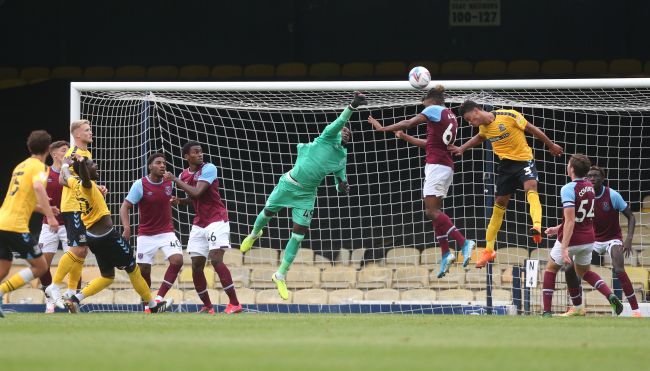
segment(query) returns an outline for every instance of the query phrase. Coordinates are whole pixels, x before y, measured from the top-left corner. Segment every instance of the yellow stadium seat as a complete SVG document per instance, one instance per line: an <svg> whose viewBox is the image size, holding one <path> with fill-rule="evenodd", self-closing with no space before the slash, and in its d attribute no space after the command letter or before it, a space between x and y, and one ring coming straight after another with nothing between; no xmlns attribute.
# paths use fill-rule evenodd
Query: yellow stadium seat
<svg viewBox="0 0 650 371"><path fill-rule="evenodd" d="M13 67L0 67L0 80L18 79L19 76L18 69Z"/></svg>
<svg viewBox="0 0 650 371"><path fill-rule="evenodd" d="M468 76L472 74L473 70L473 66L471 62L465 61L456 60L454 61L449 61L442 63L441 69L440 71L441 75L446 76Z"/></svg>
<svg viewBox="0 0 650 371"><path fill-rule="evenodd" d="M81 67L75 66L60 66L58 67L54 67L51 72L51 78L56 79L65 79L76 80L81 79L83 75Z"/></svg>
<svg viewBox="0 0 650 371"><path fill-rule="evenodd" d="M146 75L146 71L145 67L136 65L128 65L122 66L117 68L115 72L115 78L118 80L126 80L124 81L133 80L143 80Z"/></svg>
<svg viewBox="0 0 650 371"><path fill-rule="evenodd" d="M181 67L179 71L179 79L184 81L193 80L205 80L209 79L210 75L210 67L206 65L187 65Z"/></svg>
<svg viewBox="0 0 650 371"><path fill-rule="evenodd" d="M295 292L293 296L293 304L327 304L328 298L328 294L326 290L320 289L303 289Z"/></svg>
<svg viewBox="0 0 650 371"><path fill-rule="evenodd" d="M276 77L283 79L296 79L303 78L307 76L307 66L305 63L293 62L288 63L283 63L278 65L276 69Z"/></svg>
<svg viewBox="0 0 650 371"><path fill-rule="evenodd" d="M650 60L647 60L644 65L643 74L646 76L650 76Z"/></svg>
<svg viewBox="0 0 650 371"><path fill-rule="evenodd" d="M335 266L333 267L328 267L323 270L321 274L321 282L320 287L326 289L340 289L353 288L356 284L357 271L353 267L345 266Z"/></svg>
<svg viewBox="0 0 650 371"><path fill-rule="evenodd" d="M439 268L438 266L433 266L431 272L429 276L429 287L437 289L452 289L465 286L466 278L466 274L465 270L461 267L456 266L452 266L447 274L443 277L439 279L437 276Z"/></svg>
<svg viewBox="0 0 650 371"><path fill-rule="evenodd" d="M147 79L155 81L162 81L175 80L178 76L178 67L171 65L161 65L157 66L151 66L147 71Z"/></svg>
<svg viewBox="0 0 650 371"><path fill-rule="evenodd" d="M437 295L436 291L431 290L427 289L413 289L411 290L403 291L400 295L401 300L406 301L434 301L437 299Z"/></svg>
<svg viewBox="0 0 650 371"><path fill-rule="evenodd" d="M139 294L135 290L131 288L131 289L114 290L114 304L141 304L142 300Z"/></svg>
<svg viewBox="0 0 650 371"><path fill-rule="evenodd" d="M189 304L194 304L203 305L203 303L199 297L197 292L193 289L187 289L183 291L183 299L182 303ZM207 292L210 298L211 304L220 304L220 293L216 290L212 289L208 289Z"/></svg>
<svg viewBox="0 0 650 371"><path fill-rule="evenodd" d="M261 290L257 291L256 298L256 302L259 306L259 304L291 304L293 298L293 294L294 293L290 292L288 300L283 300L279 295L277 289L270 289L266 290Z"/></svg>
<svg viewBox="0 0 650 371"><path fill-rule="evenodd" d="M436 247L431 247L423 250L421 254L420 264L429 268L429 269L433 269L434 266L438 265L441 259L441 255L440 248Z"/></svg>
<svg viewBox="0 0 650 371"><path fill-rule="evenodd" d="M20 72L19 77L23 79L28 81L32 81L36 80L39 81L47 79L50 77L50 69L47 67L37 66L39 67L31 67L23 68Z"/></svg>
<svg viewBox="0 0 650 371"><path fill-rule="evenodd" d="M253 248L244 255L244 265L267 265L276 266L279 264L278 259L279 255L279 251L275 249L267 248Z"/></svg>
<svg viewBox="0 0 650 371"><path fill-rule="evenodd" d="M640 210L644 213L650 213L650 195L647 195L643 197L642 204L642 210Z"/></svg>
<svg viewBox="0 0 650 371"><path fill-rule="evenodd" d="M548 248L538 248L533 250L532 249L530 259L533 260L538 260L540 261L540 267L542 267L550 258L550 249Z"/></svg>
<svg viewBox="0 0 650 371"><path fill-rule="evenodd" d="M166 293L165 298L166 300L173 299L174 304L178 304L182 303L184 295L184 291L174 288L172 288ZM155 298L157 294L157 291L152 291L152 297Z"/></svg>
<svg viewBox="0 0 650 371"><path fill-rule="evenodd" d="M408 68L409 70L413 68L413 67L420 66L425 67L430 72L431 76L435 76L440 74L440 64L436 62L428 60L419 60L413 62L409 64Z"/></svg>
<svg viewBox="0 0 650 371"><path fill-rule="evenodd" d="M606 75L608 68L606 60L581 60L576 63L576 68L575 72L580 75L587 76L594 76L594 77Z"/></svg>
<svg viewBox="0 0 650 371"><path fill-rule="evenodd" d="M27 85L27 81L23 79L7 79L5 80L0 80L0 89L7 89L19 87L26 85Z"/></svg>
<svg viewBox="0 0 650 371"><path fill-rule="evenodd" d="M610 62L609 67L609 73L620 76L627 76L638 75L642 74L643 70L641 61L636 59L615 59Z"/></svg>
<svg viewBox="0 0 650 371"><path fill-rule="evenodd" d="M192 274L192 266L184 266L181 271L177 279L179 288L186 289L194 288L194 284ZM214 288L214 278L215 274L214 269L210 266L204 268L204 274L206 278L208 288Z"/></svg>
<svg viewBox="0 0 650 371"><path fill-rule="evenodd" d="M364 296L365 300L378 301L399 301L400 295L399 291L392 289L375 289L366 291Z"/></svg>
<svg viewBox="0 0 650 371"><path fill-rule="evenodd" d="M484 60L476 63L474 67L474 74L481 76L498 76L505 75L507 66L505 62L500 60Z"/></svg>
<svg viewBox="0 0 650 371"><path fill-rule="evenodd" d="M649 287L650 273L647 268L641 267L632 267L626 266L625 269L627 274L635 289L641 289L645 294L649 292Z"/></svg>
<svg viewBox="0 0 650 371"><path fill-rule="evenodd" d="M401 247L397 247L388 251L386 257L386 266L393 267L401 265L418 265L420 260L420 252L415 248Z"/></svg>
<svg viewBox="0 0 650 371"><path fill-rule="evenodd" d="M103 66L93 66L87 67L84 71L83 78L87 80L92 80L97 81L108 80L113 79L115 75L115 71L113 67Z"/></svg>
<svg viewBox="0 0 650 371"><path fill-rule="evenodd" d="M350 265L352 252L350 249L342 248L336 253L336 255L334 259L334 263L338 265L342 265L346 266Z"/></svg>
<svg viewBox="0 0 650 371"><path fill-rule="evenodd" d="M552 60L548 60L543 62L541 66L541 73L545 75L552 76L564 76L573 74L574 70L574 64L571 60L557 59Z"/></svg>
<svg viewBox="0 0 650 371"><path fill-rule="evenodd" d="M243 75L243 70L241 66L237 65L218 65L213 67L211 73L211 77L217 80L232 81L241 79Z"/></svg>
<svg viewBox="0 0 650 371"><path fill-rule="evenodd" d="M292 266L288 272L286 278L287 285L289 289L299 289L318 288L320 284L320 268L312 266Z"/></svg>
<svg viewBox="0 0 650 371"><path fill-rule="evenodd" d="M371 63L363 62L353 62L351 63L347 63L343 65L341 72L342 77L347 78L364 78L369 77L373 75L373 66Z"/></svg>
<svg viewBox="0 0 650 371"><path fill-rule="evenodd" d="M394 61L392 62L385 62L377 63L374 69L375 73L374 72L375 76L380 77L387 77L399 79L404 79L407 75L408 72L406 64L403 62L398 62Z"/></svg>
<svg viewBox="0 0 650 371"><path fill-rule="evenodd" d="M468 264L468 266L474 265L477 261L484 248L474 248L472 251L472 255ZM461 264L464 260L464 257L461 251L457 251L456 254L456 260L457 264Z"/></svg>
<svg viewBox="0 0 650 371"><path fill-rule="evenodd" d="M354 301L359 301L363 300L364 295L362 290L357 289L344 289L340 290L329 291L328 304L340 305L343 304L349 304Z"/></svg>
<svg viewBox="0 0 650 371"><path fill-rule="evenodd" d="M493 302L501 302L512 303L512 296L510 290L502 289L492 289L492 298ZM480 290L475 292L475 300L480 301L486 301L487 297L487 290Z"/></svg>
<svg viewBox="0 0 650 371"><path fill-rule="evenodd" d="M350 260L350 265L356 269L359 269L364 259L365 250L367 250L365 248L361 247L362 248L357 248L352 250Z"/></svg>
<svg viewBox="0 0 650 371"><path fill-rule="evenodd" d="M331 267L332 265L332 261L325 257L319 254L314 254L314 260L313 264L321 268ZM349 263L349 259L348 257L348 261Z"/></svg>
<svg viewBox="0 0 650 371"><path fill-rule="evenodd" d="M332 79L338 78L341 74L341 68L339 64L333 63L324 62L322 63L315 63L309 66L309 77L317 79L327 80Z"/></svg>
<svg viewBox="0 0 650 371"><path fill-rule="evenodd" d="M250 279L250 274L251 270L250 267L240 266L228 266L231 274L232 280L236 287L248 287ZM220 288L222 287L219 276L215 273L215 281L214 288Z"/></svg>
<svg viewBox="0 0 650 371"><path fill-rule="evenodd" d="M308 248L299 248L293 261L293 265L314 265L314 251ZM280 257L280 262L283 259L285 250L282 250Z"/></svg>
<svg viewBox="0 0 650 371"><path fill-rule="evenodd" d="M513 76L521 77L525 77L537 75L540 71L540 62L533 60L515 60L508 63L507 70L507 74Z"/></svg>
<svg viewBox="0 0 650 371"><path fill-rule="evenodd" d="M241 287L236 287L236 292L238 301L242 304L255 304L256 291L252 289ZM219 295L219 299L220 303L225 304L229 303L229 298L224 291L220 290Z"/></svg>
<svg viewBox="0 0 650 371"><path fill-rule="evenodd" d="M11 292L8 299L10 304L44 304L44 293L42 290L30 287L23 287L19 289Z"/></svg>
<svg viewBox="0 0 650 371"><path fill-rule="evenodd" d="M250 274L250 280L249 287L255 289L261 289L274 288L276 287L275 283L271 279L272 275L278 268L271 266L261 266L255 266L252 270Z"/></svg>
<svg viewBox="0 0 650 371"><path fill-rule="evenodd" d="M428 286L429 271L426 268L418 266L403 266L396 269L393 274L392 281L392 288L399 289L412 289L426 287Z"/></svg>
<svg viewBox="0 0 650 371"><path fill-rule="evenodd" d="M83 299L83 304L114 304L114 292L111 288L106 288L98 293L87 298Z"/></svg>
<svg viewBox="0 0 650 371"><path fill-rule="evenodd" d="M474 298L474 294L471 290L465 289L451 289L447 290L441 290L438 294L438 301L463 301L467 302L475 300Z"/></svg>
<svg viewBox="0 0 650 371"><path fill-rule="evenodd" d="M526 248L516 247L504 247L496 250L497 255L496 256L495 263L503 265L523 265L525 260L528 259L528 252Z"/></svg>
<svg viewBox="0 0 650 371"><path fill-rule="evenodd" d="M244 71L244 77L250 79L270 79L274 77L275 67L269 64L253 64L245 66Z"/></svg>
<svg viewBox="0 0 650 371"><path fill-rule="evenodd" d="M228 267L235 266L242 266L243 262L243 255L239 249L235 249L231 248L232 249L225 249L225 252L223 257L223 261Z"/></svg>
<svg viewBox="0 0 650 371"><path fill-rule="evenodd" d="M367 289L380 288L386 288L390 287L391 283L392 275L392 270L388 268L382 267L375 265L368 265L360 271L358 275L357 288Z"/></svg>
<svg viewBox="0 0 650 371"><path fill-rule="evenodd" d="M462 287L473 289L481 289L486 287L487 279L487 275L486 270L482 269L471 269L466 272L465 281L464 285ZM499 265L494 265L492 272L492 282L494 286L501 286L501 270Z"/></svg>

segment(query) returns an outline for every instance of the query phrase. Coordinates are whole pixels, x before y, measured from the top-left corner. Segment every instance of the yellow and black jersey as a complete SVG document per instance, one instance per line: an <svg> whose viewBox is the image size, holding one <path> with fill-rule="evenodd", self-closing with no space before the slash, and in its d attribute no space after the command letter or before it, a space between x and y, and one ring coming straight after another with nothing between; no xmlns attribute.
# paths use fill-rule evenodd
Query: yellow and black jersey
<svg viewBox="0 0 650 371"><path fill-rule="evenodd" d="M93 180L92 183L92 188L83 188L81 180L77 177L71 177L67 179L67 187L74 198L78 209L81 213L81 219L86 229L90 228L104 216L110 214L108 207L102 194Z"/></svg>
<svg viewBox="0 0 650 371"><path fill-rule="evenodd" d="M64 187L62 192L61 205L61 212L77 212L81 211L79 204L76 200L74 194L73 195L68 187ZM65 155L66 159L76 154L92 159L92 155L90 151L86 150L80 148L75 145L68 149ZM71 174L75 175L79 175L75 173L71 165L70 168Z"/></svg>
<svg viewBox="0 0 650 371"><path fill-rule="evenodd" d="M6 196L0 210L0 230L22 233L29 233L29 221L37 203L36 195L33 188L34 183L41 182L45 187L47 183L48 171L48 167L42 162L34 157L30 157L22 162L14 168L10 184L8 188Z"/></svg>
<svg viewBox="0 0 650 371"><path fill-rule="evenodd" d="M494 151L500 159L508 159L518 161L528 161L533 159L532 149L528 145L524 131L528 123L522 114L514 110L497 110L492 112L495 116L495 120L489 124L479 126L479 135L490 141Z"/></svg>

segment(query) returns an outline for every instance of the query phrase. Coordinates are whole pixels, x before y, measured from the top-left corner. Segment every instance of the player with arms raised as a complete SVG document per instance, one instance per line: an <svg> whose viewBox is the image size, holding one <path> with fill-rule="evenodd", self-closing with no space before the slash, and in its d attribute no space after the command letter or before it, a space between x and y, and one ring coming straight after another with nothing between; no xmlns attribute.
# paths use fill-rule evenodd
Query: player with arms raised
<svg viewBox="0 0 650 371"><path fill-rule="evenodd" d="M223 312L230 314L242 312L242 307L238 300L230 271L223 261L225 249L231 248L229 235L230 231L228 213L219 193L219 185L216 166L203 160L203 152L200 143L191 141L182 146L183 157L188 163L188 167L181 173L180 179L166 171L164 179L172 181L190 197L188 198L175 200L176 204L193 204L195 215L189 237L187 249L192 261L192 274L195 288L204 305L199 312L211 314L215 314L207 289L207 284L204 272L204 267L208 258L219 277L224 291L229 298L229 303Z"/></svg>
<svg viewBox="0 0 650 371"><path fill-rule="evenodd" d="M47 271L48 265L37 243L30 234L29 227L29 221L32 214L35 210L45 215L48 227L55 234L59 226L49 202L45 187L48 169L44 162L48 155L51 137L46 131L40 130L31 133L27 140L27 147L32 155L13 169L12 178L0 211L0 281L6 277L11 267L14 256L25 259L31 267L22 269L0 285L0 317L5 317L2 308L3 294L17 289L33 279L39 277Z"/></svg>
<svg viewBox="0 0 650 371"><path fill-rule="evenodd" d="M444 89L443 85L437 85L426 94L422 101L425 108L421 113L411 118L389 126L383 127L379 121L370 116L368 120L377 131L391 131L409 143L426 149L425 182L423 188L426 215L432 222L438 242L441 248L442 258L438 278L442 278L446 273L456 257L449 249L448 237L451 237L456 240L456 246L461 248L464 259L463 264L464 268L469 263L475 242L471 240L466 240L462 234L454 225L450 218L442 211L443 199L447 194L453 180L453 160L447 148L455 141L458 124L455 116L452 111L444 106ZM401 131L412 128L425 122L427 126L427 140L415 138Z"/></svg>
<svg viewBox="0 0 650 371"><path fill-rule="evenodd" d="M61 183L70 189L76 199L81 205L80 213L88 240L88 246L96 257L101 276L94 279L79 293L74 294L64 302L70 313L75 313L79 311L80 301L101 291L113 282L116 268L125 270L128 274L132 286L153 313L166 310L169 304L164 301L157 303L152 299L152 295L146 282L143 278L133 256L132 249L127 241L123 239L114 227L109 210L104 199L104 195L96 184L97 174L97 165L92 160L74 153L74 162L67 158L62 167ZM69 168L72 161L73 169L78 176L72 176Z"/></svg>
<svg viewBox="0 0 650 371"><path fill-rule="evenodd" d="M551 309L557 272L564 266L572 265L577 275L586 281L607 298L616 314L619 315L623 309L623 305L598 274L590 270L590 266L595 238L593 224L595 197L593 186L589 181L584 178L587 174L591 165L589 158L581 154L574 154L568 161L567 172L572 181L561 188L561 198L563 206L563 222L559 226L546 229L547 236L553 235L557 232L557 239L550 253L551 258L547 264L543 281L543 317L552 317Z"/></svg>
<svg viewBox="0 0 650 371"><path fill-rule="evenodd" d="M607 253L611 257L614 273L621 283L625 295L632 310L632 317L642 317L632 284L625 270L625 257L630 257L636 221L633 213L628 205L617 191L603 185L605 178L605 171L597 166L591 166L587 177L594 187L595 197L594 216L593 220L595 236L594 251L601 255ZM574 269L570 268L565 270L568 291L573 305L563 316L583 316L587 313L582 303L582 287ZM628 232L624 243L622 241L622 234L619 221L619 213L624 214L628 221ZM558 233L555 229L548 228L548 233Z"/></svg>
<svg viewBox="0 0 650 371"><path fill-rule="evenodd" d="M526 133L530 134L544 142L553 156L558 156L562 154L563 148L552 141L538 128L526 120L522 114L514 110L499 109L491 112L487 112L475 102L468 100L461 105L459 111L460 115L473 126L479 128L479 133L459 147L453 145L448 148L453 154L460 156L468 149L478 146L486 140L490 141L494 151L500 160L497 172L496 185L496 198L491 217L486 233L486 248L479 258L476 267L481 268L496 258L495 245L497 235L502 223L505 212L512 194L522 186L526 193L533 225L531 231L533 241L538 245L542 240L542 209L538 193L538 177L532 150L526 140Z"/></svg>
<svg viewBox="0 0 650 371"><path fill-rule="evenodd" d="M298 145L298 156L292 170L282 175L278 183L268 198L265 207L256 218L252 231L244 240L239 249L245 253L249 251L255 241L262 235L264 226L283 208L292 208L293 231L285 249L285 253L278 271L273 274L271 278L276 285L280 296L283 300L287 300L289 296L285 278L311 222L318 188L327 175L334 174L337 184L337 190L348 195L349 191L346 174L347 152L346 146L351 137L351 132L345 125L356 108L367 103L364 95L357 92L350 104L335 121L326 126L320 136L310 143Z"/></svg>

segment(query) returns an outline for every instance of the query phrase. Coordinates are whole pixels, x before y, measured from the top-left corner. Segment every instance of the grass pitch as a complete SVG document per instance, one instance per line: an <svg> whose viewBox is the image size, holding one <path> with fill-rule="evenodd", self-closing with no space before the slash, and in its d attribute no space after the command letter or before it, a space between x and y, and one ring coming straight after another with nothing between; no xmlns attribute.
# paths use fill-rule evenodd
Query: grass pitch
<svg viewBox="0 0 650 371"><path fill-rule="evenodd" d="M650 362L650 320L626 318L564 318L416 315L311 315L245 314L236 316L185 314L146 315L137 313L86 313L74 316L65 314L48 315L8 313L6 319L0 319L0 370L216 370L409 370L580 370L646 370Z"/></svg>

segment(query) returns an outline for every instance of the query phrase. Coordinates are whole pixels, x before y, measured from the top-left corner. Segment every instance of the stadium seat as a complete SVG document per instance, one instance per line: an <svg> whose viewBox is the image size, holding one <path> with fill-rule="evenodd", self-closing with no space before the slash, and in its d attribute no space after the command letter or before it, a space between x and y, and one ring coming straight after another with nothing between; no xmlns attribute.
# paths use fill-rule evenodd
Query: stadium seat
<svg viewBox="0 0 650 371"><path fill-rule="evenodd" d="M588 312L595 313L611 313L611 307L608 301L599 291L595 290L584 291L583 299Z"/></svg>
<svg viewBox="0 0 650 371"><path fill-rule="evenodd" d="M472 255L470 259L469 266L474 265L477 261L480 255L484 249L482 248L474 248L472 251ZM464 257L461 251L457 251L456 254L456 261L460 263L462 263L464 259Z"/></svg>
<svg viewBox="0 0 650 371"><path fill-rule="evenodd" d="M338 252L335 253L335 255L333 263L337 265L348 266L350 265L352 252L350 249L345 248L341 248Z"/></svg>
<svg viewBox="0 0 650 371"><path fill-rule="evenodd" d="M501 285L502 287L507 286L511 286L513 279L513 267L511 266L506 266L504 270L499 273L496 274L500 274L500 279ZM545 265L541 265L540 264L539 269L543 269ZM522 275L522 280L523 278L523 273Z"/></svg>
<svg viewBox="0 0 650 371"><path fill-rule="evenodd" d="M533 60L515 60L508 63L507 70L507 74L511 76L520 77L528 77L537 75L540 71L540 62Z"/></svg>
<svg viewBox="0 0 650 371"><path fill-rule="evenodd" d="M360 247L362 248L357 248L352 250L350 260L350 265L356 269L359 269L364 259L365 252L366 248Z"/></svg>
<svg viewBox="0 0 650 371"><path fill-rule="evenodd" d="M464 287L466 279L465 271L462 267L454 266L450 267L450 271L443 277L439 279L437 276L439 268L438 266L432 266L431 272L429 276L429 287L437 289L452 289L462 287Z"/></svg>
<svg viewBox="0 0 650 371"><path fill-rule="evenodd" d="M574 71L574 64L571 60L557 59L549 60L543 62L541 66L541 73L544 75L558 77L572 75Z"/></svg>
<svg viewBox="0 0 650 371"><path fill-rule="evenodd" d="M335 63L330 63L327 62L323 63L317 63L310 65L308 74L311 78L324 80L337 79L341 74L341 68L339 64Z"/></svg>
<svg viewBox="0 0 650 371"><path fill-rule="evenodd" d="M468 302L474 300L474 294L471 290L465 289L451 289L447 290L441 290L438 294L438 301L463 301Z"/></svg>
<svg viewBox="0 0 650 371"><path fill-rule="evenodd" d="M436 62L428 60L418 60L409 64L408 68L409 72L413 67L420 66L427 68L427 69L430 73L432 77L440 74L440 64Z"/></svg>
<svg viewBox="0 0 650 371"><path fill-rule="evenodd" d="M288 300L283 300L279 295L277 289L269 289L265 290L261 290L257 291L256 298L256 304L288 304L292 303L293 296L293 292L290 293Z"/></svg>
<svg viewBox="0 0 650 371"><path fill-rule="evenodd" d="M136 80L144 80L146 75L146 71L145 67L136 65L128 65L122 66L117 68L115 72L115 78L120 81L125 80L123 81Z"/></svg>
<svg viewBox="0 0 650 371"><path fill-rule="evenodd" d="M236 292L238 301L242 304L255 304L256 291L248 288L240 287L236 287ZM229 299L227 295L224 291L220 290L219 295L219 301L221 304L225 304L229 303Z"/></svg>
<svg viewBox="0 0 650 371"><path fill-rule="evenodd" d="M636 59L615 59L610 62L609 67L609 73L615 75L624 77L627 76L632 76L641 75L643 71L641 61Z"/></svg>
<svg viewBox="0 0 650 371"><path fill-rule="evenodd" d="M0 80L18 79L19 77L18 69L14 67L0 67Z"/></svg>
<svg viewBox="0 0 650 371"><path fill-rule="evenodd" d="M326 290L320 289L303 289L295 292L293 296L293 304L327 304L328 300L328 294Z"/></svg>
<svg viewBox="0 0 650 371"><path fill-rule="evenodd" d="M101 273L98 266L84 266L82 273L81 279L82 281L82 287L84 286L94 279L100 277ZM67 281L67 276L66 279Z"/></svg>
<svg viewBox="0 0 650 371"><path fill-rule="evenodd" d="M420 260L420 252L416 248L402 247L397 247L388 251L386 257L386 266L393 268L397 266L406 265L418 265Z"/></svg>
<svg viewBox="0 0 650 371"><path fill-rule="evenodd" d="M541 267L545 265L548 261L550 258L550 248L536 248L538 249L533 249L531 252L530 259L533 260L538 260L540 261L539 266Z"/></svg>
<svg viewBox="0 0 650 371"><path fill-rule="evenodd" d="M523 266L525 260L528 259L528 252L526 248L514 247L504 247L496 250L497 254L495 261L495 263L503 265L519 265Z"/></svg>
<svg viewBox="0 0 650 371"><path fill-rule="evenodd" d="M650 195L647 195L643 197L642 202L642 210L640 210L644 213L650 213Z"/></svg>
<svg viewBox="0 0 650 371"><path fill-rule="evenodd" d="M465 283L462 287L473 289L485 289L487 282L487 274L485 269L470 269L466 272L465 279ZM501 265L493 265L492 270L492 281L493 287L497 287L501 286Z"/></svg>
<svg viewBox="0 0 650 371"><path fill-rule="evenodd" d="M0 90L3 89L8 89L15 88L27 85L27 81L23 79L7 79L5 80L0 80Z"/></svg>
<svg viewBox="0 0 650 371"><path fill-rule="evenodd" d="M313 261L314 266L316 266L320 268L332 267L332 261L325 257L319 254L314 254L314 263ZM348 263L349 261L349 254L348 256Z"/></svg>
<svg viewBox="0 0 650 371"><path fill-rule="evenodd" d="M353 62L344 64L341 71L341 76L348 79L352 78L356 79L361 78L367 78L372 76L374 68L371 63L363 62Z"/></svg>
<svg viewBox="0 0 650 371"><path fill-rule="evenodd" d="M288 272L286 277L288 289L305 289L318 288L320 284L320 268L312 266L292 266Z"/></svg>
<svg viewBox="0 0 650 371"><path fill-rule="evenodd" d="M179 79L183 81L201 80L205 80L209 79L210 75L210 67L206 65L187 65L181 67L179 71Z"/></svg>
<svg viewBox="0 0 650 371"><path fill-rule="evenodd" d="M644 296L648 293L649 289L650 274L647 268L641 267L625 267L626 272L635 290L639 290L643 292Z"/></svg>
<svg viewBox="0 0 650 371"><path fill-rule="evenodd" d="M135 290L131 288L132 289L123 289L114 291L114 304L140 304L142 300L139 294Z"/></svg>
<svg viewBox="0 0 650 371"><path fill-rule="evenodd" d="M353 267L345 266L336 266L332 267L328 267L323 270L321 274L321 282L320 287L324 289L342 289L355 287L357 272Z"/></svg>
<svg viewBox="0 0 650 371"><path fill-rule="evenodd" d="M597 77L606 75L608 68L606 60L581 60L576 63L576 68L575 70L576 74L583 76Z"/></svg>
<svg viewBox="0 0 650 371"><path fill-rule="evenodd" d="M397 79L405 79L408 72L406 64L402 62L395 62L381 62L376 64L374 70L375 76L379 77L383 77Z"/></svg>
<svg viewBox="0 0 650 371"><path fill-rule="evenodd" d="M271 279L272 275L277 269L277 267L269 266L255 266L252 270L250 276L250 280L249 287L255 289L261 289L274 288L276 287L275 283Z"/></svg>
<svg viewBox="0 0 650 371"><path fill-rule="evenodd" d="M392 271L391 269L375 265L368 265L360 271L358 275L357 288L365 289L386 288L390 287L392 276Z"/></svg>
<svg viewBox="0 0 650 371"><path fill-rule="evenodd" d="M443 76L467 76L472 75L473 70L473 66L471 62L465 61L456 60L454 61L448 61L441 64L440 74Z"/></svg>
<svg viewBox="0 0 650 371"><path fill-rule="evenodd" d="M37 66L39 67L28 67L21 69L19 77L29 82L40 81L50 78L50 69L47 67Z"/></svg>
<svg viewBox="0 0 650 371"><path fill-rule="evenodd" d="M364 299L371 301L389 301L393 302L395 301L399 301L400 297L399 291L392 289L376 289L372 290L365 291Z"/></svg>
<svg viewBox="0 0 650 371"><path fill-rule="evenodd" d="M551 310L556 313L561 313L565 312L570 304L570 300L567 293L566 289L560 288L556 285L555 290L553 296ZM541 313L543 309L542 286L539 282L537 288L531 288L530 294L531 308L532 312ZM559 277L564 275L558 274L558 278ZM596 293L600 294L596 290Z"/></svg>
<svg viewBox="0 0 650 371"><path fill-rule="evenodd" d="M427 248L422 251L420 259L420 264L425 267L432 269L440 263L441 255L440 248L436 247L430 247L432 248Z"/></svg>
<svg viewBox="0 0 650 371"><path fill-rule="evenodd" d="M83 77L83 73L81 67L75 66L61 66L57 67L54 67L51 72L51 78L56 79L79 80Z"/></svg>
<svg viewBox="0 0 650 371"><path fill-rule="evenodd" d="M86 80L98 81L109 80L113 79L115 75L115 71L113 67L103 66L92 66L88 67L84 70L83 77Z"/></svg>
<svg viewBox="0 0 650 371"><path fill-rule="evenodd" d="M184 298L184 292L181 290L175 288L171 288L165 295L165 299L169 299L172 298L175 304L179 304L183 302ZM157 290L152 292L152 297L155 298L157 294Z"/></svg>
<svg viewBox="0 0 650 371"><path fill-rule="evenodd" d="M228 267L237 266L242 266L243 264L243 255L239 249L235 249L231 248L232 249L226 249L223 257L223 261Z"/></svg>
<svg viewBox="0 0 650 371"><path fill-rule="evenodd" d="M649 76L650 76L650 60L649 60L645 62L644 66L643 73L646 77Z"/></svg>
<svg viewBox="0 0 650 371"><path fill-rule="evenodd" d="M203 303L199 297L197 292L193 289L187 289L183 291L183 299L182 304L195 304L202 305ZM213 305L214 304L220 304L220 296L219 291L212 289L208 289L208 294Z"/></svg>
<svg viewBox="0 0 650 371"><path fill-rule="evenodd" d="M507 66L505 62L500 60L484 60L476 63L474 67L474 74L481 77L490 76L502 76L506 74Z"/></svg>
<svg viewBox="0 0 650 371"><path fill-rule="evenodd" d="M244 255L244 265L265 265L276 266L279 264L278 259L279 255L279 251L275 249L267 248L253 248Z"/></svg>
<svg viewBox="0 0 650 371"><path fill-rule="evenodd" d="M19 289L11 292L10 291L8 302L11 304L44 304L44 293L42 290L30 287L23 287Z"/></svg>
<svg viewBox="0 0 650 371"><path fill-rule="evenodd" d="M177 279L178 283L178 287L182 289L189 289L194 288L194 284L192 276L192 266L183 266L178 278ZM215 274L214 269L210 266L204 268L204 273L207 283L207 287L211 289L214 287L214 278Z"/></svg>
<svg viewBox="0 0 650 371"><path fill-rule="evenodd" d="M510 290L502 289L498 289L494 288L496 289L492 289L492 298L493 302L501 302L512 303L512 296ZM487 290L479 290L475 292L475 300L485 302L486 300Z"/></svg>
<svg viewBox="0 0 650 371"><path fill-rule="evenodd" d="M401 292L400 297L402 301L434 301L437 299L437 295L436 291L431 290L427 289L414 289Z"/></svg>
<svg viewBox="0 0 650 371"><path fill-rule="evenodd" d="M299 248L293 261L293 265L314 265L314 251L309 248ZM283 259L285 250L282 250L280 257L280 262Z"/></svg>
<svg viewBox="0 0 650 371"><path fill-rule="evenodd" d="M228 266L230 271L232 280L236 287L248 287L250 279L250 274L251 270L250 267L239 266ZM221 282L219 277L216 273L214 276L215 280L214 287L217 288L222 288Z"/></svg>
<svg viewBox="0 0 650 371"><path fill-rule="evenodd" d="M427 287L428 285L429 272L427 268L416 266L402 266L404 267L399 267L394 271L392 281L392 288L397 289L411 289Z"/></svg>
<svg viewBox="0 0 650 371"><path fill-rule="evenodd" d="M243 75L243 70L241 66L237 65L218 65L213 67L210 75L213 79L227 81L232 81L241 79Z"/></svg>
<svg viewBox="0 0 650 371"><path fill-rule="evenodd" d="M151 287L156 289L160 287L160 285L163 281L165 273L166 273L167 267L166 265L152 265L151 268L151 275L150 273L151 281Z"/></svg>
<svg viewBox="0 0 650 371"><path fill-rule="evenodd" d="M271 79L274 77L275 67L269 64L253 64L245 66L243 76L248 79L259 80Z"/></svg>
<svg viewBox="0 0 650 371"><path fill-rule="evenodd" d="M152 66L148 68L147 73L147 79L154 81L165 81L176 80L178 76L178 67L171 65L159 65L157 66Z"/></svg>
<svg viewBox="0 0 650 371"><path fill-rule="evenodd" d="M83 299L83 304L114 304L114 290L110 289L111 288L106 288L98 293L87 298Z"/></svg>
<svg viewBox="0 0 650 371"><path fill-rule="evenodd" d="M276 69L276 77L283 79L304 79L307 75L307 66L305 63L293 62L288 63L283 63L278 65Z"/></svg>
<svg viewBox="0 0 650 371"><path fill-rule="evenodd" d="M363 300L363 291L356 289L344 289L338 290L330 291L328 295L328 304L337 305L344 304L348 304L354 301L358 301Z"/></svg>
<svg viewBox="0 0 650 371"><path fill-rule="evenodd" d="M644 267L650 267L650 246L648 246L644 248L639 252L638 259L639 265L643 266Z"/></svg>

